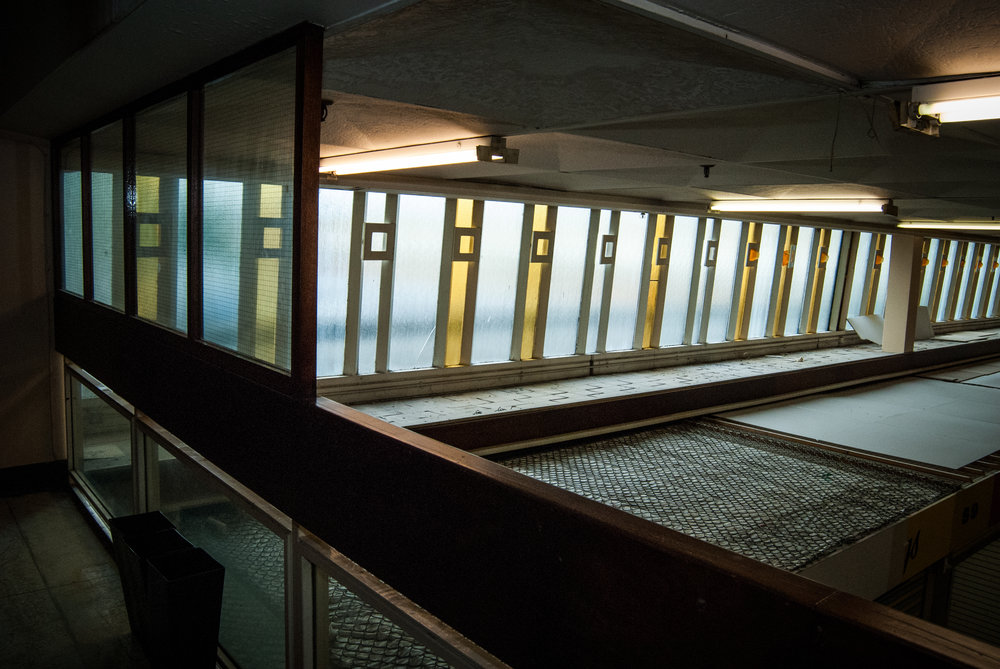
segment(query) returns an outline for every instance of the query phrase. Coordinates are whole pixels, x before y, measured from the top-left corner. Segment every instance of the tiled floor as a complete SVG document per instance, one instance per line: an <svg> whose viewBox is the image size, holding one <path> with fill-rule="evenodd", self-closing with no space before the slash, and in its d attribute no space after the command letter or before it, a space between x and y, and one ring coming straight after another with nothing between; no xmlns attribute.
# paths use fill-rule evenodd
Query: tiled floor
<svg viewBox="0 0 1000 669"><path fill-rule="evenodd" d="M393 400L352 405L356 409L393 424L409 427L499 412L517 411L548 406L554 403L570 403L701 384L877 357L886 355L877 344L864 343L856 346L815 350L745 359L677 366L647 371L577 378L515 387L482 390L420 398ZM915 350L924 350L965 343L971 339L963 333L915 342ZM1000 330L985 330L972 333L977 338L1000 338Z"/></svg>
<svg viewBox="0 0 1000 669"><path fill-rule="evenodd" d="M131 635L117 570L109 551L97 535L68 491L46 491L0 498L0 667L15 669L109 668L150 667Z"/></svg>

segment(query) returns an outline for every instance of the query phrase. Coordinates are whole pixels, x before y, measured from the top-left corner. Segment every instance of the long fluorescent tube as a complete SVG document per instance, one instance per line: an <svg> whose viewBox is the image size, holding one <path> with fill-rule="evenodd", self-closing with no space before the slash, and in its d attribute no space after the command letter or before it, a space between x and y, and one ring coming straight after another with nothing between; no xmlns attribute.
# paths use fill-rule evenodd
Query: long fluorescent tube
<svg viewBox="0 0 1000 669"><path fill-rule="evenodd" d="M477 162L496 162L517 163L518 149L507 149L504 138L497 137L478 137L474 138L440 142L326 157L320 159L319 172L343 175Z"/></svg>
<svg viewBox="0 0 1000 669"><path fill-rule="evenodd" d="M888 213L887 207L891 207L891 201L882 199L800 199L796 200L788 199L758 199L754 200L731 200L713 201L709 207L709 211L728 212L779 212L812 213Z"/></svg>
<svg viewBox="0 0 1000 669"><path fill-rule="evenodd" d="M911 90L911 99L918 104L916 112L922 116L937 116L941 123L983 120L1000 118L1000 77L986 77L982 78L917 86Z"/></svg>
<svg viewBox="0 0 1000 669"><path fill-rule="evenodd" d="M1000 231L1000 221L987 221L965 220L944 221L930 220L919 220L917 221L904 221L897 224L897 228L912 229L960 230L977 230Z"/></svg>

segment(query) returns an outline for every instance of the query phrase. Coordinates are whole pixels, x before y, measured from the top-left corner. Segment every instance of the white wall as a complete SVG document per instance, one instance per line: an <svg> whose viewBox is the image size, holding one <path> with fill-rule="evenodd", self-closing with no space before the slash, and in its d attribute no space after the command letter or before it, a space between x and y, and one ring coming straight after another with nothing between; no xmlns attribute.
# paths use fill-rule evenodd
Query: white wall
<svg viewBox="0 0 1000 669"><path fill-rule="evenodd" d="M49 163L47 142L0 132L0 468L46 462L65 458L64 432L61 427L61 362L52 349L51 299L52 275L49 205L46 186Z"/></svg>

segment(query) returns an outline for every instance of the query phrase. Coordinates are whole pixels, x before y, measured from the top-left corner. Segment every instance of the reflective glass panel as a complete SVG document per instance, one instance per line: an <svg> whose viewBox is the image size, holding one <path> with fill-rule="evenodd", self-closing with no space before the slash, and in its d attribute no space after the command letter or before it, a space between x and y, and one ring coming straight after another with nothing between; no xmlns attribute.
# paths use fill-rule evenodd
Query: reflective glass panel
<svg viewBox="0 0 1000 669"><path fill-rule="evenodd" d="M778 245L781 227L773 224L763 224L759 246L759 254L753 297L753 302L748 331L748 339L768 337L767 319L778 251Z"/></svg>
<svg viewBox="0 0 1000 669"><path fill-rule="evenodd" d="M921 295L919 303L922 306L929 306L931 302L931 294L937 274L937 268L941 260L934 264L933 260L938 257L941 243L939 239L932 238L929 242L927 255L928 263L925 267L921 289Z"/></svg>
<svg viewBox="0 0 1000 669"><path fill-rule="evenodd" d="M989 269L987 264L989 260L992 246L987 243L984 247L980 262L982 263L982 267L978 269L979 273L974 288L975 291L971 316L973 318L977 318L982 311L985 286Z"/></svg>
<svg viewBox="0 0 1000 669"><path fill-rule="evenodd" d="M685 329L692 275L698 253L696 248L698 219L693 217L677 216L674 221L673 233L670 241L669 260L666 295L660 341L661 346L678 345L682 343Z"/></svg>
<svg viewBox="0 0 1000 669"><path fill-rule="evenodd" d="M953 240L949 245L949 250L946 262L945 271L940 290L941 291L938 312L935 321L943 321L948 320L948 303L950 299L952 282L957 274L956 269L958 265L958 255L961 244Z"/></svg>
<svg viewBox="0 0 1000 669"><path fill-rule="evenodd" d="M807 284L812 258L812 244L815 232L814 228L800 226L794 256L791 282L789 292L784 334L788 336L800 333L800 323L805 301L808 297L809 286Z"/></svg>
<svg viewBox="0 0 1000 669"><path fill-rule="evenodd" d="M322 188L319 193L319 210L317 328L317 372L319 376L330 376L343 374L351 226L354 195L352 191Z"/></svg>
<svg viewBox="0 0 1000 669"><path fill-rule="evenodd" d="M878 283L875 307L874 313L880 316L884 315L886 297L890 272L890 264L891 246L892 240L891 236L886 236L882 264Z"/></svg>
<svg viewBox="0 0 1000 669"><path fill-rule="evenodd" d="M831 328L833 296L839 278L837 274L843 237L843 230L831 230L829 246L827 252L827 259L822 288L821 299L816 331L821 332L829 331Z"/></svg>
<svg viewBox="0 0 1000 669"><path fill-rule="evenodd" d="M321 593L316 593L317 619L329 623L320 628L327 634L318 640L319 650L322 656L316 666L343 667L437 667L444 668L452 666L438 657L430 650L416 641L410 634L333 578L322 577L318 570L317 577L326 580L327 588Z"/></svg>
<svg viewBox="0 0 1000 669"><path fill-rule="evenodd" d="M390 370L400 370L432 367L433 362L444 222L445 198L400 194L396 234L396 250L393 263L393 292L390 334L389 365Z"/></svg>
<svg viewBox="0 0 1000 669"><path fill-rule="evenodd" d="M358 370L360 374L374 373L378 330L379 308L381 298L382 260L365 260L362 264L362 281L358 349L359 353ZM385 211L386 201L386 193L370 192L366 194L365 223L386 223Z"/></svg>
<svg viewBox="0 0 1000 669"><path fill-rule="evenodd" d="M204 86L203 298L205 339L243 355L286 370L290 368L292 224L295 136L295 52L287 51L244 68ZM229 183L225 188L213 184Z"/></svg>
<svg viewBox="0 0 1000 669"><path fill-rule="evenodd" d="M182 96L136 113L136 210L137 222L136 247L137 312L139 317L182 332L187 330L187 155L187 99Z"/></svg>
<svg viewBox="0 0 1000 669"><path fill-rule="evenodd" d="M505 361L510 360L518 270L520 258L520 244L524 205L519 203L488 201L484 203L484 211L479 264L479 275L471 362L476 363Z"/></svg>
<svg viewBox="0 0 1000 669"><path fill-rule="evenodd" d="M965 256L960 263L960 275L958 289L956 297L955 319L959 320L964 318L964 309L967 301L970 297L969 293L970 289L969 282L975 271L975 255L977 244L971 242L967 244Z"/></svg>
<svg viewBox="0 0 1000 669"><path fill-rule="evenodd" d="M134 514L131 435L131 419L119 412L106 398L96 394L76 378L71 376L72 420L72 447L76 469L85 479L93 491L112 517Z"/></svg>
<svg viewBox="0 0 1000 669"><path fill-rule="evenodd" d="M868 268L869 256L871 249L872 233L854 233L859 235L857 253L855 259L853 279L850 289L848 316L859 315L861 311L865 287L869 275ZM853 330L851 324L847 323L847 330Z"/></svg>
<svg viewBox="0 0 1000 669"><path fill-rule="evenodd" d="M81 168L80 139L74 139L63 147L61 153L61 203L62 209L61 226L62 268L61 287L65 290L82 297L84 293L83 276L82 211Z"/></svg>
<svg viewBox="0 0 1000 669"><path fill-rule="evenodd" d="M626 350L633 348L639 295L642 288L640 284L643 267L647 225L647 215L636 212L621 212L617 245L613 268L614 276L609 315L606 351Z"/></svg>
<svg viewBox="0 0 1000 669"><path fill-rule="evenodd" d="M91 199L94 300L124 311L124 247L123 232L124 210L123 183L122 122L118 121L91 134Z"/></svg>
<svg viewBox="0 0 1000 669"><path fill-rule="evenodd" d="M590 213L590 209L567 207L559 207L553 255L544 347L545 357L574 354L575 350L582 286Z"/></svg>
<svg viewBox="0 0 1000 669"><path fill-rule="evenodd" d="M159 509L191 544L204 550L225 568L219 643L242 669L268 669L285 666L284 541L227 497L222 485L214 482L175 458L161 446L157 447L157 477Z"/></svg>
<svg viewBox="0 0 1000 669"><path fill-rule="evenodd" d="M723 220L720 227L716 267L709 318L707 342L718 342L725 341L732 307L741 232L743 224L739 221Z"/></svg>

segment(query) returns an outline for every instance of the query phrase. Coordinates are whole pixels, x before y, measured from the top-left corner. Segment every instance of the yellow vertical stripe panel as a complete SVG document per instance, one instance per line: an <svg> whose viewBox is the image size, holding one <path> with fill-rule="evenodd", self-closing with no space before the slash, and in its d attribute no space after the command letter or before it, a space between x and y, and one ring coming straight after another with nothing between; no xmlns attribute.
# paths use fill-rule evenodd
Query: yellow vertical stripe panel
<svg viewBox="0 0 1000 669"><path fill-rule="evenodd" d="M155 257L139 257L136 262L137 284L137 315L141 318L151 321L156 321L158 313L158 283L160 264L160 259Z"/></svg>
<svg viewBox="0 0 1000 669"><path fill-rule="evenodd" d="M542 270L539 263L532 263L529 268L527 282L523 334L521 346L521 360L532 359L534 348L534 339L535 329L538 312L538 302Z"/></svg>
<svg viewBox="0 0 1000 669"><path fill-rule="evenodd" d="M461 352L464 321L464 314L469 266L469 262L454 262L452 272L445 358L445 366L459 366L461 362Z"/></svg>
<svg viewBox="0 0 1000 669"><path fill-rule="evenodd" d="M154 214L159 213L159 195L160 177L156 176L150 176L136 175L136 211L139 213L147 213Z"/></svg>
<svg viewBox="0 0 1000 669"><path fill-rule="evenodd" d="M282 208L283 186L276 184L261 184L260 189L259 218L277 219L282 218Z"/></svg>
<svg viewBox="0 0 1000 669"><path fill-rule="evenodd" d="M529 268L527 282L523 331L521 350L521 360L532 359L535 346L535 332L538 315L539 296L542 272L541 263L531 263ZM548 205L534 205L532 231L545 231L547 225ZM533 253L535 249L530 249L528 253Z"/></svg>
<svg viewBox="0 0 1000 669"><path fill-rule="evenodd" d="M275 363L276 357L276 344L279 268L280 258L257 258L257 297L255 317L254 357L265 362Z"/></svg>
<svg viewBox="0 0 1000 669"><path fill-rule="evenodd" d="M473 227L472 219L473 209L473 200L469 199L458 199L456 202L456 217L455 228L469 228Z"/></svg>
<svg viewBox="0 0 1000 669"><path fill-rule="evenodd" d="M642 344L643 349L652 347L653 328L656 318L656 312L658 300L658 288L663 266L658 264L659 242L666 234L666 215L657 213L656 218L655 234L653 240L646 242L653 244L653 252L650 256L652 264L647 294Z"/></svg>

